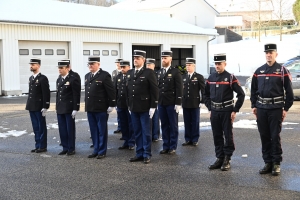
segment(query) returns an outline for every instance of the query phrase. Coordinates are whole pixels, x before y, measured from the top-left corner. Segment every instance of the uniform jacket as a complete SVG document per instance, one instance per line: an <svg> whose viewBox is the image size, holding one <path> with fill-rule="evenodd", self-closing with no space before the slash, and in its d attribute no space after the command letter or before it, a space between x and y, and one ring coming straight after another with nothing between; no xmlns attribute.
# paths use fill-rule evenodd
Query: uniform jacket
<svg viewBox="0 0 300 200"><path fill-rule="evenodd" d="M199 108L199 104L205 102L203 101L204 97L205 83L204 78L202 75L195 72L191 75L193 76L189 79L188 77L188 73L182 75L183 81L183 90L182 107L185 108Z"/></svg>
<svg viewBox="0 0 300 200"><path fill-rule="evenodd" d="M177 68L171 67L170 67L168 71L164 74L163 75L164 69L164 68L161 69L159 75L158 73L159 85L159 99L158 103L161 105L181 105L182 101L182 88L183 90L182 77L180 72Z"/></svg>
<svg viewBox="0 0 300 200"><path fill-rule="evenodd" d="M76 72L75 73L72 69L69 71L69 75L73 75L75 78L79 79L79 80L81 84L81 79L79 74Z"/></svg>
<svg viewBox="0 0 300 200"><path fill-rule="evenodd" d="M78 111L80 107L81 86L80 80L77 76L72 73L71 74L69 73L65 78L63 82L61 76L59 76L56 82L57 89L56 98L56 110L57 114L67 114L72 113L73 109L74 110Z"/></svg>
<svg viewBox="0 0 300 200"><path fill-rule="evenodd" d="M135 69L132 69L127 72L127 84L128 102L128 106L131 112L145 112L149 111L150 108L155 108L157 107L158 95L158 89L156 76L153 70L142 67L139 71L137 75L135 77Z"/></svg>
<svg viewBox="0 0 300 200"><path fill-rule="evenodd" d="M256 107L259 108L269 109L278 108L284 108L287 112L293 103L294 96L292 88L291 78L289 72L283 67L276 62L270 67L269 65L265 64L257 69L253 75L252 79L251 88L251 100L252 108ZM272 98L276 97L285 96L285 100L281 103L271 104L261 104L257 102L259 96L265 98Z"/></svg>
<svg viewBox="0 0 300 200"><path fill-rule="evenodd" d="M239 112L239 111L243 104L245 96L244 92L239 82L235 76L229 73L225 70L223 73L219 74L215 72L211 74L206 82L204 95L205 97L205 104L209 111L211 110L222 111L230 111ZM220 109L214 109L211 105L211 101L218 103L227 102L225 101L233 100L234 95L233 92L237 92L237 100L234 106L230 106Z"/></svg>
<svg viewBox="0 0 300 200"><path fill-rule="evenodd" d="M91 77L91 73L87 73L85 76L85 111L88 112L106 112L109 106L110 107L115 107L116 105L116 99L115 101L116 96L114 87L111 78L110 74L100 68L100 70L96 73L92 79Z"/></svg>
<svg viewBox="0 0 300 200"><path fill-rule="evenodd" d="M26 110L33 111L41 111L42 109L43 108L48 109L50 105L50 91L48 78L44 75L40 73L34 79L32 75L29 79L29 87L28 98L26 106Z"/></svg>
<svg viewBox="0 0 300 200"><path fill-rule="evenodd" d="M117 107L120 108L128 108L127 101L127 88L126 84L127 80L127 76L125 73L125 79L124 81L123 74L121 73L116 76L115 87L116 95Z"/></svg>

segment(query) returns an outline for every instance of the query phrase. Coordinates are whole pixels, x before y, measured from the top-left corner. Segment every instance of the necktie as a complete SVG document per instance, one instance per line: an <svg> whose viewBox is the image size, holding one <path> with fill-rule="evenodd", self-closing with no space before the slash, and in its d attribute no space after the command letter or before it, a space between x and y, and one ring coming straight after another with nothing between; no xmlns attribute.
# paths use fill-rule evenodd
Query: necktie
<svg viewBox="0 0 300 200"><path fill-rule="evenodd" d="M135 76L138 74L139 70L135 70Z"/></svg>
<svg viewBox="0 0 300 200"><path fill-rule="evenodd" d="M92 72L91 76L91 80L94 76L94 75Z"/></svg>
<svg viewBox="0 0 300 200"><path fill-rule="evenodd" d="M126 81L126 75L123 75L123 83L127 82Z"/></svg>
<svg viewBox="0 0 300 200"><path fill-rule="evenodd" d="M62 83L64 80L64 78L62 78L61 81Z"/></svg>
<svg viewBox="0 0 300 200"><path fill-rule="evenodd" d="M166 69L164 69L163 73L165 76L166 72Z"/></svg>

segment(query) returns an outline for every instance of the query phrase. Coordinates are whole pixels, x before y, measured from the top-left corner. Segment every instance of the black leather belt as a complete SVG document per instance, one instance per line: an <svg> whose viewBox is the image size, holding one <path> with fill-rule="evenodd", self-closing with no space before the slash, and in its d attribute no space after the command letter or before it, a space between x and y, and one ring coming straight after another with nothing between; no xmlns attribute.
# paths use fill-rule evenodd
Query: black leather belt
<svg viewBox="0 0 300 200"><path fill-rule="evenodd" d="M272 98L263 98L259 96L258 97L258 102L261 104L271 104L282 103L284 99L283 96L276 97Z"/></svg>
<svg viewBox="0 0 300 200"><path fill-rule="evenodd" d="M232 106L234 102L233 100L228 100L230 101L226 101L224 102L218 103L211 101L211 107L215 109L222 109L226 107Z"/></svg>

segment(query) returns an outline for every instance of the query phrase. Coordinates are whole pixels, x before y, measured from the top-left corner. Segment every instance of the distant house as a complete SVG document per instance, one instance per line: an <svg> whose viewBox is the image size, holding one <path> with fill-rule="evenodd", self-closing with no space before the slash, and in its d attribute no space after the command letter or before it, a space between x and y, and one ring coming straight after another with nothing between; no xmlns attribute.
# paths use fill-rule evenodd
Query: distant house
<svg viewBox="0 0 300 200"><path fill-rule="evenodd" d="M1 94L8 95L14 95L28 92L28 79L31 75L28 62L33 57L41 58L41 72L49 78L51 91L57 90L55 82L58 76L57 61L63 59L70 58L73 70L80 74L84 86L84 75L88 72L87 63L88 56L101 56L101 68L111 73L115 68L115 58L121 58L132 61L133 49L147 50L147 57L155 58L157 66L161 66L160 54L161 50L174 50L173 65L185 65L185 57L193 57L197 59L197 71L205 75L209 73L207 43L210 38L217 35L217 31L207 24L204 28L192 25L172 18L150 13L143 13L134 11L120 10L113 12L111 8L79 4L47 0L11 0L1 1L0 10L0 86ZM206 15L214 15L215 11L206 4L202 4L208 10ZM199 19L199 23L205 24L204 20ZM185 2L180 5L188 6ZM18 12L12 13L12 9Z"/></svg>

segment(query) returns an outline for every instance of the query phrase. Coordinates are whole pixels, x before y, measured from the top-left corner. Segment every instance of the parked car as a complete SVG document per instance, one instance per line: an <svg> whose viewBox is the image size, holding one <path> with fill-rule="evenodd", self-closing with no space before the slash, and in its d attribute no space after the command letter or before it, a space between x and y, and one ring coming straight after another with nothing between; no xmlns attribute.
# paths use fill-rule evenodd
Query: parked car
<svg viewBox="0 0 300 200"><path fill-rule="evenodd" d="M296 99L300 99L300 60L297 60L287 65L286 68L290 71L292 79L292 86L294 94L294 98ZM247 80L246 78L245 88L245 92L247 96L250 96L251 92L251 88L252 76L250 76Z"/></svg>

